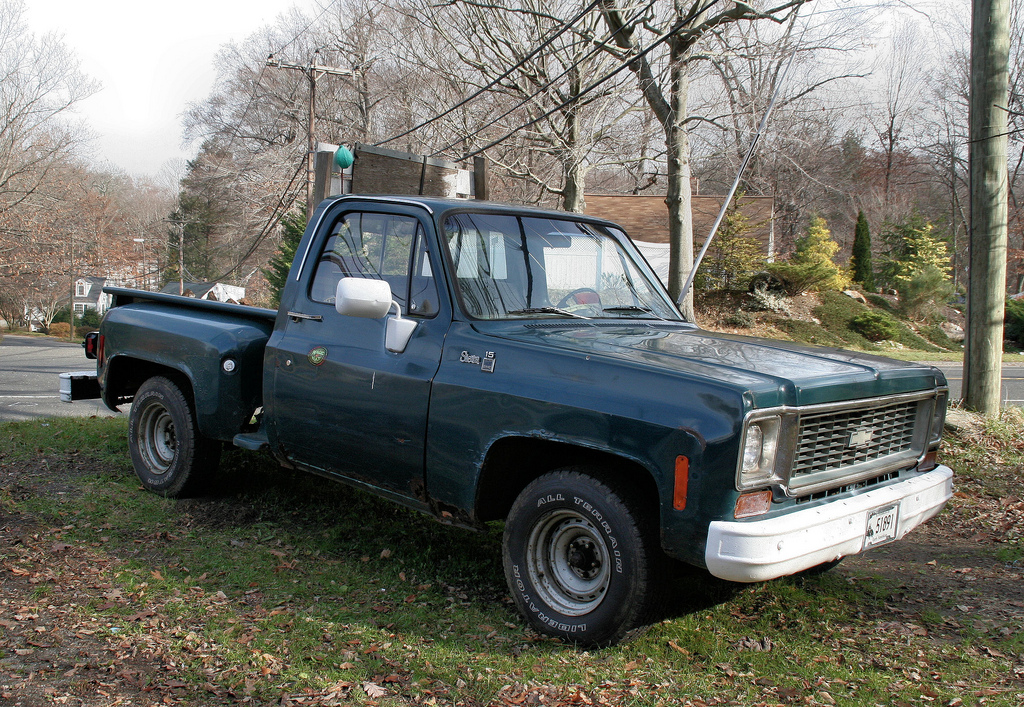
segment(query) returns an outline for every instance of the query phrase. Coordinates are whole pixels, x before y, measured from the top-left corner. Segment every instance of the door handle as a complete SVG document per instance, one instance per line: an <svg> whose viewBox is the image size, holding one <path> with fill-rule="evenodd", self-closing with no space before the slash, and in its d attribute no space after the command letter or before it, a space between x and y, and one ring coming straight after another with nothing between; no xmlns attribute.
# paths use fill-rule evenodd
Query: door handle
<svg viewBox="0 0 1024 707"><path fill-rule="evenodd" d="M316 321L322 321L322 315L313 315L296 312L289 311L287 316L296 322L303 320Z"/></svg>

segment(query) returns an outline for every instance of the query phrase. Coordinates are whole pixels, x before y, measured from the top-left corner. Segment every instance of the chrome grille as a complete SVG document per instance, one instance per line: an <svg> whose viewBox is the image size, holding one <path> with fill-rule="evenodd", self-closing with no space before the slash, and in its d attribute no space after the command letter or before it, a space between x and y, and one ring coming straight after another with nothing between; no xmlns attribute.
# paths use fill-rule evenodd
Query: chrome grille
<svg viewBox="0 0 1024 707"><path fill-rule="evenodd" d="M909 401L873 409L834 412L801 417L798 446L793 472L794 476L828 471L888 456L912 448L918 403Z"/></svg>
<svg viewBox="0 0 1024 707"><path fill-rule="evenodd" d="M921 445L916 435L921 400L902 400L867 408L830 410L819 413L805 413L800 416L799 434L790 483L796 488L812 481L806 477L836 476L846 470L855 467L863 470L865 465L873 467L895 458L916 457Z"/></svg>

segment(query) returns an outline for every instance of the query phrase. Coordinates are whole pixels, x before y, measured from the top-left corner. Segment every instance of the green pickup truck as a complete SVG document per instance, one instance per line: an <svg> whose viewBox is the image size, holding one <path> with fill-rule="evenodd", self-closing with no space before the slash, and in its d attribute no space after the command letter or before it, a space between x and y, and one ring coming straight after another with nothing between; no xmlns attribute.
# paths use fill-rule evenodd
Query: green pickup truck
<svg viewBox="0 0 1024 707"><path fill-rule="evenodd" d="M952 493L952 471L936 462L948 394L944 377L936 368L855 353L707 332L684 320L652 271L620 228L607 221L574 214L501 205L414 197L347 196L326 200L316 211L298 249L278 311L117 288L99 331L87 341L87 354L97 358L99 393L110 408L130 403L129 443L136 472L147 489L169 496L183 495L215 470L223 444L270 452L281 464L343 481L457 525L472 527L502 519L504 570L514 602L534 629L586 646L612 645L645 624L667 592L669 569L680 560L732 582L761 581L818 567L898 539L940 511Z"/></svg>

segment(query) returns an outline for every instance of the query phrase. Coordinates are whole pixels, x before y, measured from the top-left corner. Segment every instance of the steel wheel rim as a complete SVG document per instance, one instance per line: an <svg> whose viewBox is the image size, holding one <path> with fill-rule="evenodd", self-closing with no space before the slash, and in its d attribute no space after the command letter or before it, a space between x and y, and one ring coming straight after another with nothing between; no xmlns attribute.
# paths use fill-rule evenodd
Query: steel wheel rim
<svg viewBox="0 0 1024 707"><path fill-rule="evenodd" d="M145 409L140 417L140 450L148 468L154 475L161 476L169 470L176 454L177 443L174 422L169 412L162 405L152 404Z"/></svg>
<svg viewBox="0 0 1024 707"><path fill-rule="evenodd" d="M549 513L533 527L527 546L526 564L531 582L544 602L564 615L579 616L592 612L605 599L611 578L611 566L607 544L599 529L578 512L566 509Z"/></svg>

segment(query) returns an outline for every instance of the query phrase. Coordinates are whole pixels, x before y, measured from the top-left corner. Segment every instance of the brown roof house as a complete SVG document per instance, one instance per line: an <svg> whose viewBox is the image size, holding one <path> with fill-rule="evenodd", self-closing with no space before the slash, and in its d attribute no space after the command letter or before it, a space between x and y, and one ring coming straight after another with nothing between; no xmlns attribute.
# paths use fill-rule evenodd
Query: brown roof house
<svg viewBox="0 0 1024 707"><path fill-rule="evenodd" d="M618 194L587 194L586 199L586 214L612 220L622 226L664 282L668 282L669 243L668 230L668 209L663 195L654 196ZM739 207L751 227L750 235L761 242L763 253L770 262L776 253L774 227L774 196L744 196L739 199ZM692 195L692 204L695 257L702 246L720 210L725 197Z"/></svg>

